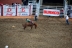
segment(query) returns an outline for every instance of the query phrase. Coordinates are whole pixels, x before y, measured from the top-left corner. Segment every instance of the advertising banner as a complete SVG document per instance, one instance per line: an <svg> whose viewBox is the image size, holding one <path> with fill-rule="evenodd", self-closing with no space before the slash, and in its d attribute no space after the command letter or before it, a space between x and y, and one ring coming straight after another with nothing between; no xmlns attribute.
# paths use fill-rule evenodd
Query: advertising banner
<svg viewBox="0 0 72 48"><path fill-rule="evenodd" d="M29 6L17 6L17 16L29 16Z"/></svg>
<svg viewBox="0 0 72 48"><path fill-rule="evenodd" d="M1 5L0 7L0 17L1 15Z"/></svg>
<svg viewBox="0 0 72 48"><path fill-rule="evenodd" d="M16 16L16 6L12 6L14 7L7 5L3 5L3 16Z"/></svg>
<svg viewBox="0 0 72 48"><path fill-rule="evenodd" d="M59 16L60 14L60 10L50 9L44 9L43 11L43 15L50 16Z"/></svg>

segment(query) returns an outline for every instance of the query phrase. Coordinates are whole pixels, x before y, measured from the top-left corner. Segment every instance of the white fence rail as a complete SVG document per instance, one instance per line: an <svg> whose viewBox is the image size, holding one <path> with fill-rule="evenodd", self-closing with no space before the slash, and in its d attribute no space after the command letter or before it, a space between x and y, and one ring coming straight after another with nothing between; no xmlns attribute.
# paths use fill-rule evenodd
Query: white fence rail
<svg viewBox="0 0 72 48"><path fill-rule="evenodd" d="M52 9L63 10L61 9L65 7L61 6L47 6L44 5L40 6L40 11L39 9L40 14L38 15L43 15L43 9ZM34 5L33 6L33 14L34 16L37 8L36 7L38 6ZM62 13L62 15L63 15L63 14Z"/></svg>

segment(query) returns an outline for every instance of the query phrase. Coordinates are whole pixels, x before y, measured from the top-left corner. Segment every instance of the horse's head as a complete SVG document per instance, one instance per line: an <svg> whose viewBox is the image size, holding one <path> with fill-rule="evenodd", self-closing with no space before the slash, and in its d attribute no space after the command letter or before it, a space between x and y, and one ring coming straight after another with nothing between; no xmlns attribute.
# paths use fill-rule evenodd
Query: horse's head
<svg viewBox="0 0 72 48"><path fill-rule="evenodd" d="M22 24L22 25L24 28L25 29L26 28L26 24Z"/></svg>

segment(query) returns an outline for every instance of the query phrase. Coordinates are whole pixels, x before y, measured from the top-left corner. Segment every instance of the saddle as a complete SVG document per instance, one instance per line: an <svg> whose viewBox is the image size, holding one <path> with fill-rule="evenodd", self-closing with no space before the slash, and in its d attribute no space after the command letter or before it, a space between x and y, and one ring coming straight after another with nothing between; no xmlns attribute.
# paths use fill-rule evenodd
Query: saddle
<svg viewBox="0 0 72 48"><path fill-rule="evenodd" d="M27 22L33 24L34 24L34 21L29 21L31 22Z"/></svg>

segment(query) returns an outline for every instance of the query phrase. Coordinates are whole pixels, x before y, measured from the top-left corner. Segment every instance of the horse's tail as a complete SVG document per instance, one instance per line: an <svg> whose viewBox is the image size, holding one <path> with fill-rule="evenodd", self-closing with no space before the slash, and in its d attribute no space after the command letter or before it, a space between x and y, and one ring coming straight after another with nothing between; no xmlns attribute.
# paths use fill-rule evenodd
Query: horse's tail
<svg viewBox="0 0 72 48"><path fill-rule="evenodd" d="M35 30L37 28L37 24L35 23L34 22Z"/></svg>

